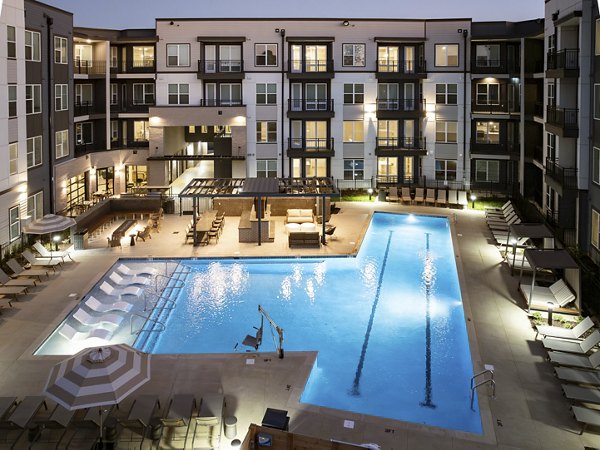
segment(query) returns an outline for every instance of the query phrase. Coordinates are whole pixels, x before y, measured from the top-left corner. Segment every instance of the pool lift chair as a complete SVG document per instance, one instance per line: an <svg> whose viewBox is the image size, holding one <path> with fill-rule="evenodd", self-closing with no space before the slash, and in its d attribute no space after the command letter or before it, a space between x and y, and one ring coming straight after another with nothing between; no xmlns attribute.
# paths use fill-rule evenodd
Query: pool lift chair
<svg viewBox="0 0 600 450"><path fill-rule="evenodd" d="M284 359L283 339L284 341L283 333L283 329L276 324L267 312L263 309L261 305L258 305L258 310L261 317L261 324L259 328L254 327L257 331L255 335L256 336L248 335L243 339L242 345L254 347L257 351L262 343L264 324L265 317L271 326L271 332L276 348L277 355L280 359ZM275 344L275 339L273 331L274 329L277 333L279 338L279 342Z"/></svg>

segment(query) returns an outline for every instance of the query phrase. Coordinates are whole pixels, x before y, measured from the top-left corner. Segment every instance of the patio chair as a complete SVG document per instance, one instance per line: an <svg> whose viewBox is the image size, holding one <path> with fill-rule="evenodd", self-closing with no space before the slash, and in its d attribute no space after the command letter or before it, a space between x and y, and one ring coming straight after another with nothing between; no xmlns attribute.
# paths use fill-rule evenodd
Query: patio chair
<svg viewBox="0 0 600 450"><path fill-rule="evenodd" d="M435 200L436 196L435 195L436 193L434 188L429 188L426 190L426 194L425 203L427 204L431 204L435 205Z"/></svg>
<svg viewBox="0 0 600 450"><path fill-rule="evenodd" d="M445 189L438 189L436 201L435 202L436 206L441 206L439 205L446 206L447 204L447 193Z"/></svg>
<svg viewBox="0 0 600 450"><path fill-rule="evenodd" d="M126 312L130 311L133 305L129 303L121 301L108 304L103 303L98 300L93 296L90 296L84 303L85 307L86 306L94 312L103 313L111 311L122 311Z"/></svg>
<svg viewBox="0 0 600 450"><path fill-rule="evenodd" d="M133 286L126 286L128 287L118 289L108 283L105 281L100 285L100 289L106 294L110 296L132 295L138 297L144 293L143 289L139 287Z"/></svg>
<svg viewBox="0 0 600 450"><path fill-rule="evenodd" d="M146 277L139 277L133 276L125 278L121 277L117 272L112 272L109 276L110 280L117 285L122 286L130 286L138 284L141 285L147 285L150 283L150 279Z"/></svg>
<svg viewBox="0 0 600 450"><path fill-rule="evenodd" d="M31 264L32 268L37 266L38 267L51 268L55 271L57 266L60 267L62 263L57 260L51 261L53 260L45 260L39 259L34 256L28 248L22 251L22 256Z"/></svg>
<svg viewBox="0 0 600 450"><path fill-rule="evenodd" d="M586 403L600 404L600 390L594 388L590 388L573 385L562 384L561 386L566 397L571 400L575 400Z"/></svg>
<svg viewBox="0 0 600 450"><path fill-rule="evenodd" d="M578 384L583 384L587 385L600 386L600 373L597 371L580 370L580 369L564 367L555 367L555 372L557 376L560 380L566 381Z"/></svg>
<svg viewBox="0 0 600 450"><path fill-rule="evenodd" d="M468 207L468 203L467 192L462 190L461 190L459 191L458 192L458 204L460 207L461 205L463 209L467 209Z"/></svg>
<svg viewBox="0 0 600 450"><path fill-rule="evenodd" d="M158 396L154 395L139 395L134 401L128 414L127 418L118 420L119 424L131 432L130 437L126 442L132 442L136 440L136 435L141 436L140 449L144 442L148 428L155 415L156 410L161 408ZM125 440L121 434L119 441L120 442Z"/></svg>
<svg viewBox="0 0 600 450"><path fill-rule="evenodd" d="M9 286L5 287L0 287L0 295L12 296L13 300L14 301L18 301L18 300L17 296L21 294L26 295L24 294L28 294L28 290L27 286ZM12 308L12 303L13 302L9 301L9 304Z"/></svg>
<svg viewBox="0 0 600 450"><path fill-rule="evenodd" d="M600 350L590 355L582 355L557 351L558 352L548 351L548 357L551 362L564 366L569 366L590 369L597 369L600 365Z"/></svg>
<svg viewBox="0 0 600 450"><path fill-rule="evenodd" d="M203 397L201 407L195 420L195 424L192 443L192 448L219 448L223 425L222 421L224 402L224 396L221 394L208 394Z"/></svg>
<svg viewBox="0 0 600 450"><path fill-rule="evenodd" d="M182 441L183 448L186 448L191 419L196 407L196 400L193 394L178 394L173 396L169 403L166 415L160 419L162 425L161 434L159 439L158 448L165 446L168 448L173 448L173 441Z"/></svg>
<svg viewBox="0 0 600 450"><path fill-rule="evenodd" d="M487 217L485 222L489 225L487 226L498 224L500 225L509 223L510 221L514 219L514 217L518 217L518 215L513 211L506 216L504 217Z"/></svg>
<svg viewBox="0 0 600 450"><path fill-rule="evenodd" d="M137 232L136 240L142 239L143 242L145 242L146 238L151 239L151 235L150 230L151 232L151 227L147 226L142 230Z"/></svg>
<svg viewBox="0 0 600 450"><path fill-rule="evenodd" d="M0 438L4 439L3 443L12 443L12 448L16 448L17 444L39 410L43 406L47 409L44 396L26 396L9 414L6 418L0 421Z"/></svg>
<svg viewBox="0 0 600 450"><path fill-rule="evenodd" d="M485 206L484 208L485 210L485 214L496 212L500 212L504 210L510 206L512 206L511 200L508 200L505 204L500 207Z"/></svg>
<svg viewBox="0 0 600 450"><path fill-rule="evenodd" d="M504 224L503 222L493 223L488 222L488 226L491 230L496 231L508 231L510 227L510 225L514 224L518 224L521 223L521 218L515 215L508 220Z"/></svg>
<svg viewBox="0 0 600 450"><path fill-rule="evenodd" d="M66 323L65 323L59 328L58 332L60 335L69 341L77 341L95 338L109 341L113 334L113 331L105 328L99 327L87 332L81 332Z"/></svg>
<svg viewBox="0 0 600 450"><path fill-rule="evenodd" d="M513 205L511 204L505 209L501 211L497 212L486 212L486 219L492 219L505 218L509 215L515 212L516 212Z"/></svg>
<svg viewBox="0 0 600 450"><path fill-rule="evenodd" d="M399 200L398 192L398 188L395 186L393 186L389 188L388 201L391 202L398 202Z"/></svg>
<svg viewBox="0 0 600 450"><path fill-rule="evenodd" d="M116 267L116 270L122 274L128 276L152 275L156 275L160 272L156 269L151 267L146 267L139 269L132 269L126 265L121 263L120 265Z"/></svg>
<svg viewBox="0 0 600 450"><path fill-rule="evenodd" d="M574 327L571 330L563 327L543 325L536 326L536 339L539 333L540 334L545 337L552 337L568 339L578 339L595 325L593 321L590 317L586 317Z"/></svg>
<svg viewBox="0 0 600 450"><path fill-rule="evenodd" d="M112 235L109 237L107 237L107 241L109 249L110 248L117 247L121 247L122 249L121 238L120 236L116 236Z"/></svg>
<svg viewBox="0 0 600 450"><path fill-rule="evenodd" d="M91 315L84 310L80 308L71 316L83 325L96 327L101 324L111 325L117 327L124 321L124 317L116 314L105 313L101 316L95 317Z"/></svg>
<svg viewBox="0 0 600 450"><path fill-rule="evenodd" d="M58 448L73 418L77 412L76 410L69 410L60 405L56 405L49 418L35 422L38 424L38 430L34 437L30 439L32 443L30 449L34 444L55 444L57 449Z"/></svg>
<svg viewBox="0 0 600 450"><path fill-rule="evenodd" d="M0 422L4 421L18 403L17 401L17 397L0 397Z"/></svg>
<svg viewBox="0 0 600 450"><path fill-rule="evenodd" d="M326 225L325 231L325 235L330 237L328 238L332 240L334 240L338 238L334 236L335 229L336 231L336 226L330 225Z"/></svg>
<svg viewBox="0 0 600 450"><path fill-rule="evenodd" d="M408 204L412 204L412 199L409 187L402 187L401 190L401 200L404 204L404 202L408 202Z"/></svg>
<svg viewBox="0 0 600 450"><path fill-rule="evenodd" d="M30 287L33 286L37 286L37 283L35 279L27 278L22 277L14 279L12 278L1 269L0 270L0 286L26 286Z"/></svg>
<svg viewBox="0 0 600 450"><path fill-rule="evenodd" d="M545 338L541 340L545 348L557 351L567 352L581 354L586 354L600 342L600 331L596 330L582 341L569 341L556 338Z"/></svg>
<svg viewBox="0 0 600 450"><path fill-rule="evenodd" d="M563 279L560 279L548 287L538 286L534 286L532 302L547 307L547 303L551 303L556 307L564 307L576 299L575 295L564 281ZM519 288L525 299L529 304L531 291L531 284L520 284Z"/></svg>
<svg viewBox="0 0 600 450"><path fill-rule="evenodd" d="M8 266L13 272L12 278L29 277L36 277L40 282L42 276L49 277L49 272L44 269L25 269L16 259L13 258L7 261Z"/></svg>
<svg viewBox="0 0 600 450"><path fill-rule="evenodd" d="M424 192L424 188L418 188L418 186L415 190L414 204L415 203L416 204L420 203L423 204L425 200Z"/></svg>
<svg viewBox="0 0 600 450"><path fill-rule="evenodd" d="M74 261L71 254L74 249L74 245L70 246L67 250L61 251L50 251L45 248L39 241L36 241L33 246L36 251L40 254L40 258L47 259L60 259L64 263L67 256L71 261Z"/></svg>
<svg viewBox="0 0 600 450"><path fill-rule="evenodd" d="M572 405L571 408L575 418L577 421L583 424L579 434L580 436L586 430L589 425L600 426L600 410L595 409L591 409L581 406L576 406Z"/></svg>
<svg viewBox="0 0 600 450"><path fill-rule="evenodd" d="M448 205L450 206L454 205L458 205L458 194L456 190L452 189L448 191Z"/></svg>

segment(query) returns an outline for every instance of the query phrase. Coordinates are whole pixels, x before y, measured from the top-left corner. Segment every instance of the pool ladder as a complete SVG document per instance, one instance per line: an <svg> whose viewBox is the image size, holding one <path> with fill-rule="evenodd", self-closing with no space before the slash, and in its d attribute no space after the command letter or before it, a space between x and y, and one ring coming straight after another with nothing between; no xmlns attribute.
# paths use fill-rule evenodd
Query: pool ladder
<svg viewBox="0 0 600 450"><path fill-rule="evenodd" d="M142 314L138 313L132 313L130 317L130 332L133 336L133 334L138 334L143 331L150 332L161 332L166 329L166 325L162 322L156 319L151 318L150 316L146 316ZM141 328L135 331L133 326L134 322L134 317L139 317L146 320L145 321ZM160 325L160 327L151 327L151 329L144 329L144 326L148 321L155 323L156 325Z"/></svg>
<svg viewBox="0 0 600 450"><path fill-rule="evenodd" d="M490 369L486 369L478 373L473 376L470 381L471 397L470 406L473 411L473 405L475 392L476 388L482 385L486 384L490 384L492 388L492 398L495 398L496 390L496 384L494 378L494 371ZM477 378L485 375L488 374L491 376L489 378L485 378L477 382Z"/></svg>

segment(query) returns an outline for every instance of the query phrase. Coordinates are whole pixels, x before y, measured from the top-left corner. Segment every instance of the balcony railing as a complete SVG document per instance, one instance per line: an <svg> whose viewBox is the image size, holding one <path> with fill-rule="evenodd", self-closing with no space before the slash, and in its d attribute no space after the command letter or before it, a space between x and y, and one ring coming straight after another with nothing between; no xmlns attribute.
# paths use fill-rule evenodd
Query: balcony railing
<svg viewBox="0 0 600 450"><path fill-rule="evenodd" d="M472 63L472 72L477 73L516 73L520 72L520 64L518 61L502 59L489 59L484 57L480 57L475 59Z"/></svg>
<svg viewBox="0 0 600 450"><path fill-rule="evenodd" d="M111 112L124 113L148 113L150 106L155 106L155 101L150 103L146 103L134 104L130 103L124 104L120 103L111 105Z"/></svg>
<svg viewBox="0 0 600 450"><path fill-rule="evenodd" d="M311 152L312 151L318 152L319 151L334 151L334 138L288 138L288 144L290 150L302 150Z"/></svg>
<svg viewBox="0 0 600 450"><path fill-rule="evenodd" d="M149 140L128 140L127 143L127 147L129 148L133 148L148 147L149 145Z"/></svg>
<svg viewBox="0 0 600 450"><path fill-rule="evenodd" d="M300 59L302 60L289 60L289 72L294 73L322 73L333 72L333 60L328 59L324 60Z"/></svg>
<svg viewBox="0 0 600 450"><path fill-rule="evenodd" d="M376 138L376 148L379 150L422 150L426 149L426 138L402 137L397 138Z"/></svg>
<svg viewBox="0 0 600 450"><path fill-rule="evenodd" d="M554 106L548 106L546 112L547 112L546 119L547 123L566 129L575 131L578 130L578 110L570 108L558 108Z"/></svg>
<svg viewBox="0 0 600 450"><path fill-rule="evenodd" d="M561 166L554 160L550 158L546 158L546 166L545 164L546 174L548 175L558 182L563 188L572 189L577 189L577 174L578 172L576 168L565 168Z"/></svg>
<svg viewBox="0 0 600 450"><path fill-rule="evenodd" d="M543 101L539 101L534 103L534 116L543 118Z"/></svg>
<svg viewBox="0 0 600 450"><path fill-rule="evenodd" d="M243 106L242 99L200 99L200 106L207 107L226 107L239 106Z"/></svg>
<svg viewBox="0 0 600 450"><path fill-rule="evenodd" d="M424 109L424 101L417 99L377 99L377 110L380 111L418 111Z"/></svg>
<svg viewBox="0 0 600 450"><path fill-rule="evenodd" d="M75 59L73 66L74 74L86 74L91 75L106 74L106 61L98 60L85 60Z"/></svg>
<svg viewBox="0 0 600 450"><path fill-rule="evenodd" d="M575 70L579 69L579 49L564 49L559 51L547 53L547 70L562 69L571 70Z"/></svg>
<svg viewBox="0 0 600 450"><path fill-rule="evenodd" d="M93 102L76 102L74 106L74 117L81 116L89 115L91 114L103 112L103 105L96 106Z"/></svg>
<svg viewBox="0 0 600 450"><path fill-rule="evenodd" d="M309 112L313 111L334 112L334 103L333 99L288 99L288 110L296 112Z"/></svg>
<svg viewBox="0 0 600 450"><path fill-rule="evenodd" d="M198 60L198 72L206 74L229 73L239 73L243 72L244 68L244 60Z"/></svg>
<svg viewBox="0 0 600 450"><path fill-rule="evenodd" d="M421 74L426 72L426 64L425 60L397 60L381 59L377 61L377 72L382 73L414 74Z"/></svg>
<svg viewBox="0 0 600 450"><path fill-rule="evenodd" d="M96 141L87 143L79 141L79 142L76 141L74 146L75 152L75 157L79 157L84 155L88 153L106 149L105 141L101 140L100 141L96 140Z"/></svg>

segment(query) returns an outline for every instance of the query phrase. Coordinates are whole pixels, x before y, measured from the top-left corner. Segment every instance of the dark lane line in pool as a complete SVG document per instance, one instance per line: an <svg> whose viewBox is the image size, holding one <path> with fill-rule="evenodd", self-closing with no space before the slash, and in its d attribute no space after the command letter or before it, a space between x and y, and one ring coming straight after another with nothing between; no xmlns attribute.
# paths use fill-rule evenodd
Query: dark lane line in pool
<svg viewBox="0 0 600 450"><path fill-rule="evenodd" d="M390 230L383 259L378 281L377 288L368 324L364 339L360 357L355 376L352 389L350 390L350 394L354 396L359 396L360 394L359 388L361 376L371 331L373 326L374 318L380 295L383 278L387 261L393 233L393 230Z"/></svg>

